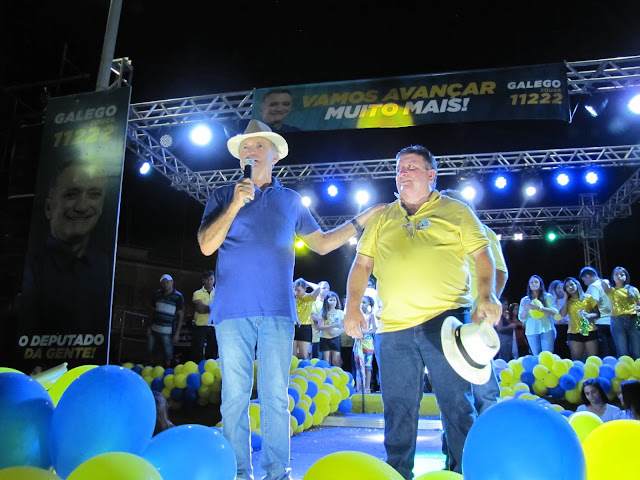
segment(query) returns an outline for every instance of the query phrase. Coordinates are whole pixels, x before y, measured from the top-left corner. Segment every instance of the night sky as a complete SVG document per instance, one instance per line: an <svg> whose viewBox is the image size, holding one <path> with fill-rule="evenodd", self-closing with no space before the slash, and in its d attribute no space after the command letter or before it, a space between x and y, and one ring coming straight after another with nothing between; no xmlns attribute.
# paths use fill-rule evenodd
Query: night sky
<svg viewBox="0 0 640 480"><path fill-rule="evenodd" d="M139 102L278 86L531 65L551 62L588 60L640 54L640 38L637 34L638 4L632 1L536 2L489 2L407 2L380 4L369 2L216 2L153 0L124 0L115 57L130 57L134 65L132 102ZM612 95L606 115L593 120L579 107L572 123L529 121L468 123L364 131L304 132L287 135L291 153L286 164L390 158L403 146L420 143L440 155L571 147L639 144L640 120L625 124L624 128L612 129L623 95ZM94 88L108 11L109 1L71 1L51 2L27 0L2 5L3 32L8 58L2 66L2 87L13 87L56 78L60 74L63 51L68 59L62 76L89 75L48 90L55 96L89 91ZM156 173L142 179L136 172L135 160L127 155L119 242L150 248L199 269L214 264L199 253L195 237L203 207L185 194L171 190L167 180ZM535 272L548 284L555 279L577 274L583 265L583 248L578 240L560 240L551 245L542 241L502 242L510 273L506 294L514 302L525 294L527 278ZM618 264L629 268L632 279L640 277L640 259L635 253L640 228L637 210L632 218L617 220L606 229L603 252L604 277ZM324 258L312 253L297 258L296 275L315 281L328 279L334 289L343 296L347 272L355 250L347 245ZM236 167L222 139L207 150L183 152L178 157L195 171ZM24 111L42 108L42 88L23 88L3 96L3 108L9 106L8 98L19 98ZM605 202L632 170L608 169L596 201ZM514 190L504 195L488 195L478 209L521 206L520 194ZM357 213L357 206L346 200L317 208L321 215ZM578 191L563 195L549 191L541 201L548 205L577 205ZM379 182L376 201L393 201L393 182ZM440 177L439 188L454 187L453 177Z"/></svg>

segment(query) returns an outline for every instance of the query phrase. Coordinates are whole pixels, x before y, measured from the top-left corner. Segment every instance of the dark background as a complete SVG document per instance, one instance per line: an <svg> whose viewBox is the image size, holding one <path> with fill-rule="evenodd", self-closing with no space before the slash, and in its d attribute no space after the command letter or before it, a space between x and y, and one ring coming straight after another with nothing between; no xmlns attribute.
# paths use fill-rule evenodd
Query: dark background
<svg viewBox="0 0 640 480"><path fill-rule="evenodd" d="M153 0L124 0L115 57L130 57L134 67L132 103L286 85L496 68L552 62L590 60L640 54L640 38L636 30L640 9L634 1L530 2L401 2L381 4L358 2L216 2ZM3 313L11 311L19 291L39 149L41 122L47 98L94 90L109 7L109 1L23 1L0 5L1 38L4 52L0 69L0 146L2 154L2 291ZM571 123L551 121L484 122L363 131L305 132L287 134L291 154L283 162L289 164L392 158L399 149L410 144L424 144L437 155L611 145L640 144L640 119L624 117L623 104L630 92L608 93L609 103L605 114L593 120L582 108L585 98L571 97L575 115ZM196 234L203 206L185 194L171 189L169 182L156 171L144 178L137 173L137 159L126 153L120 221L116 297L123 304L143 302L157 286L157 272L178 272L176 286L188 297L199 285L198 271L214 267L215 257L204 258L197 247ZM527 278L536 272L548 283L578 273L584 262L581 241L560 239L551 245L542 240L502 242L511 275L505 293L512 302L525 295ZM628 267L632 277L640 274L640 260L635 252L639 233L637 208L631 218L615 220L605 231L602 252L603 276L608 276L615 265ZM347 245L323 258L311 252L298 254L296 274L314 281L326 279L342 297L355 248ZM238 162L226 151L224 135L205 149L188 148L176 130L176 155L193 170L234 168ZM612 168L600 170L605 181L597 187L597 202L604 203L634 169ZM478 209L526 206L515 187L502 194L486 194ZM565 194L549 187L537 205L578 205L578 194L593 191L584 187ZM319 215L356 214L357 206L349 199L343 198L315 204ZM392 202L395 187L392 181L377 181L374 202ZM140 273L132 281L130 264L149 265L149 280ZM439 188L455 187L455 178L441 176ZM311 189L320 197L320 185L296 185L301 192ZM265 288L258 279L251 279L246 288ZM349 190L359 183L355 180L343 186ZM227 124L227 134L240 126ZM144 252L132 259L131 251Z"/></svg>

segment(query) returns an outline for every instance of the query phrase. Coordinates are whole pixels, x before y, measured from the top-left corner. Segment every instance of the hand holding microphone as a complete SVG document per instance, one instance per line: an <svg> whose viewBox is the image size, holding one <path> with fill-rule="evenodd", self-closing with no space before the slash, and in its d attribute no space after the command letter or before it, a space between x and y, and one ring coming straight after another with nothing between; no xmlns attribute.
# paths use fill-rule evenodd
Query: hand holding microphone
<svg viewBox="0 0 640 480"><path fill-rule="evenodd" d="M246 157L243 161L243 178L250 179L252 179L252 175L253 165L255 164L255 160L251 157ZM247 204L251 201L248 197L244 199L246 205Z"/></svg>

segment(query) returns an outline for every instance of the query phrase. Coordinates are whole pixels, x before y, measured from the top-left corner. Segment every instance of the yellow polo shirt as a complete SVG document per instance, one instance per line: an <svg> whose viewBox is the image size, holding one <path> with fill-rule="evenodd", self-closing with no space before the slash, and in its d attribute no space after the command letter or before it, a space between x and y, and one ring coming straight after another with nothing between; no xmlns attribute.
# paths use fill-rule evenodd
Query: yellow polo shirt
<svg viewBox="0 0 640 480"><path fill-rule="evenodd" d="M212 292L208 292L204 286L202 288L194 292L192 297L192 301L201 300L203 304L208 305L212 302L213 298L214 298L215 288L212 288ZM195 326L207 326L209 323L209 313L196 313L194 314Z"/></svg>
<svg viewBox="0 0 640 480"><path fill-rule="evenodd" d="M500 243L495 232L487 226L483 224L483 227L490 242L490 249L495 262L495 269L506 273L508 272L506 264ZM477 278L475 264L475 259L470 255L468 259L470 265L471 285L471 294L474 301L478 297L477 284Z"/></svg>
<svg viewBox="0 0 640 480"><path fill-rule="evenodd" d="M463 203L433 191L428 202L422 205L415 215L409 215L398 200L385 209L371 216L358 245L358 253L374 259L373 273L378 280L377 288L382 304L381 323L385 332L402 330L421 324L448 310L462 307L471 308L470 279L467 256L490 245L483 226L471 209Z"/></svg>

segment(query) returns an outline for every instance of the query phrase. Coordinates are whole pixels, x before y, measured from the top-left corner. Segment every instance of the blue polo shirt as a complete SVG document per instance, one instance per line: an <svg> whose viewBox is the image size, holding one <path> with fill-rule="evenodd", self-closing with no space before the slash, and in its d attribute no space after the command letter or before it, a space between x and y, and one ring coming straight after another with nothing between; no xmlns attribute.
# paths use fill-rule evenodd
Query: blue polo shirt
<svg viewBox="0 0 640 480"><path fill-rule="evenodd" d="M211 317L216 324L228 319L261 316L283 316L295 319L296 313L292 284L295 257L294 250L295 235L304 236L320 229L308 208L302 204L301 196L296 192L283 186L274 178L272 184L263 191L256 187L254 200L241 208L233 222L225 239L218 250L216 269L216 294L211 305ZM235 185L227 185L215 189L207 204L202 219L201 228L217 218L232 201Z"/></svg>

